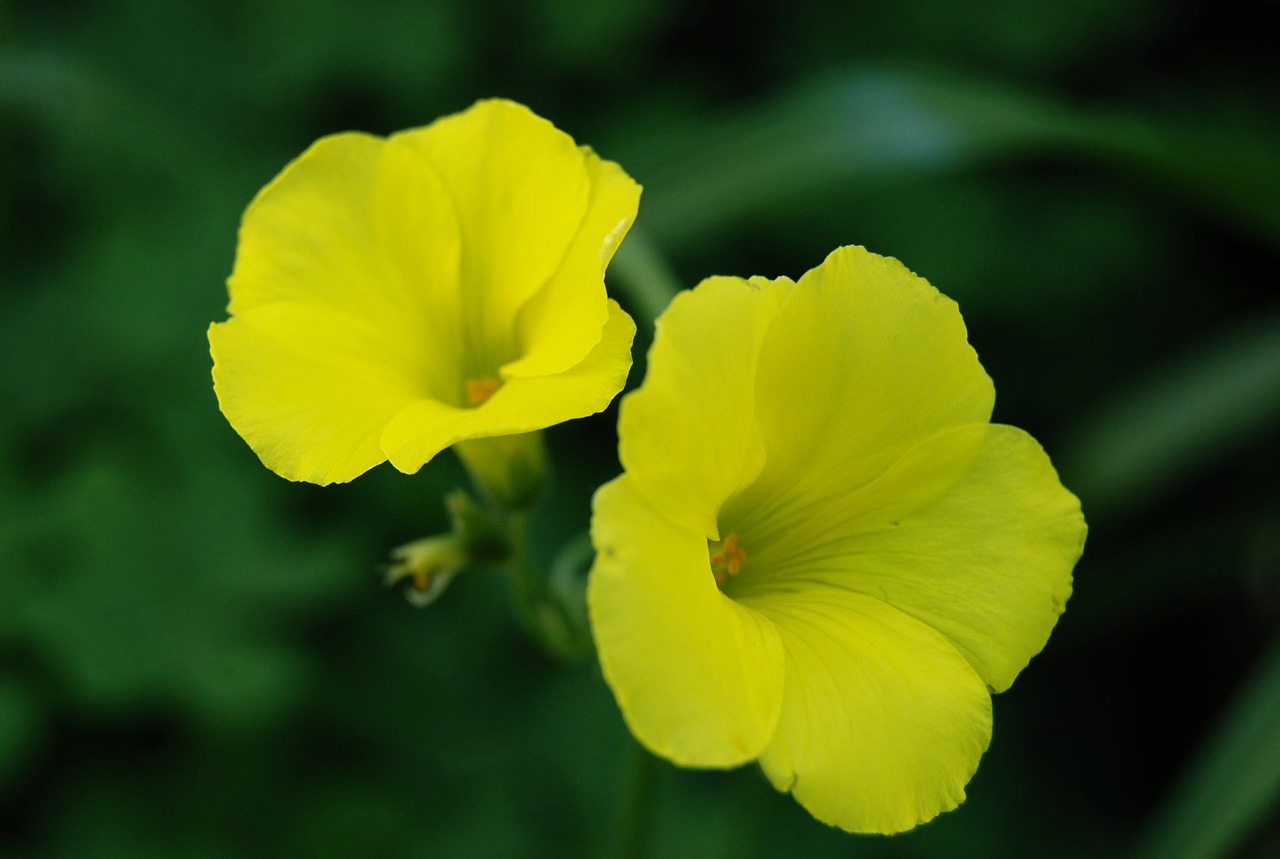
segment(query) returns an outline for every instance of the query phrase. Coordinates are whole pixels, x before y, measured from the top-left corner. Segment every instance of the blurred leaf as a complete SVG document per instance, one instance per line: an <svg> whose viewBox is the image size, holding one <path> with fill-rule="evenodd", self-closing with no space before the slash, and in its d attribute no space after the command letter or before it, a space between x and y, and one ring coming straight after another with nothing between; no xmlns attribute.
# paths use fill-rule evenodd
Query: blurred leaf
<svg viewBox="0 0 1280 859"><path fill-rule="evenodd" d="M304 108L314 101L317 105L365 92L372 101L389 103L406 126L424 123L434 117L432 106L442 101L440 92L453 82L457 67L466 60L462 4L453 0L386 0L360 14L360 38L352 38L352 6L344 0L277 0L245 7L250 12L239 24L245 28L252 61L235 71L243 75L242 96L268 113ZM373 133L390 133L395 127L364 128ZM463 109L466 102L446 103L452 109ZM325 133L346 129L322 128Z"/></svg>
<svg viewBox="0 0 1280 859"><path fill-rule="evenodd" d="M91 451L79 468L38 496L0 542L0 562L15 579L22 599L3 608L4 626L30 639L57 666L79 700L93 708L131 706L140 701L171 700L217 722L248 725L279 713L300 694L309 668L300 641L289 640L288 620L342 594L348 584L358 582L359 564L337 539L306 545L274 526L271 503L249 483L203 459L198 467L179 468L181 492L161 476L141 473L122 458Z"/></svg>
<svg viewBox="0 0 1280 859"><path fill-rule="evenodd" d="M1137 33L1154 24L1168 26L1179 10L1145 3L1118 3L1105 0L1075 0L1068 4L1041 4L1002 0L975 5L954 3L947 0L918 0L912 3L889 5L885 11L896 25L926 46L925 55L956 53L979 58L983 67L995 66L1009 70L1009 78L1027 78L1049 68L1094 63L1098 52L1116 44L1124 45ZM867 14L863 7L854 7L861 18Z"/></svg>
<svg viewBox="0 0 1280 859"><path fill-rule="evenodd" d="M642 50L641 37L669 19L671 3L666 0L652 0L646 3L637 3L626 0L595 0L585 3L580 0L542 0L530 5L536 28L532 46L544 61L558 67L610 68L633 57Z"/></svg>
<svg viewBox="0 0 1280 859"><path fill-rule="evenodd" d="M21 683L5 675L0 675L0 796L5 795L11 782L20 774L38 749L38 741L43 730L38 707L34 703L29 690Z"/></svg>
<svg viewBox="0 0 1280 859"><path fill-rule="evenodd" d="M1128 115L1101 115L1088 117L1080 130L1079 144L1083 154L1092 154L1126 172L1132 171L1162 187L1166 187L1213 212L1218 213L1276 248L1280 243L1280 135L1275 127L1255 128L1235 122L1227 124L1211 116L1183 115L1171 120L1144 119Z"/></svg>
<svg viewBox="0 0 1280 859"><path fill-rule="evenodd" d="M836 191L1025 154L1055 152L1142 173L1198 204L1223 212L1273 244L1280 243L1280 141L1272 130L1236 129L1185 122L1172 123L1068 105L1049 97L949 71L935 72L887 68L852 70L806 82L772 102L721 118L690 120L686 125L615 142L606 149L647 186L643 222L663 246L676 247L696 242L717 231L729 230L745 215L764 212L786 201L813 196L828 198Z"/></svg>
<svg viewBox="0 0 1280 859"><path fill-rule="evenodd" d="M1279 315L1219 337L1182 360L1159 368L1151 377L1136 384L1085 419L1062 440L1057 460L1066 481L1084 500L1086 511L1108 514L1146 501L1247 441L1257 438L1280 422L1280 319Z"/></svg>
<svg viewBox="0 0 1280 859"><path fill-rule="evenodd" d="M98 771L85 767L63 789L58 824L51 833L48 855L60 857L92 856L101 859L212 859L227 855L226 832L207 827L202 831L183 818L173 816L171 806L184 795L195 778L190 774L179 783L176 779L168 791L149 795L136 789L123 789L118 773ZM229 848L238 855L244 855L241 851Z"/></svg>
<svg viewBox="0 0 1280 859"><path fill-rule="evenodd" d="M1211 859L1228 856L1280 802L1280 641L1276 642L1230 705L1222 719L1162 811L1156 817L1134 855L1140 859Z"/></svg>
<svg viewBox="0 0 1280 859"><path fill-rule="evenodd" d="M182 181L194 170L212 170L217 165L212 148L201 135L178 123L147 98L120 86L108 75L85 60L57 51L0 49L0 118L8 114L30 120L43 129L59 153L89 171L110 176L122 165Z"/></svg>
<svg viewBox="0 0 1280 859"><path fill-rule="evenodd" d="M861 71L802 85L773 102L720 118L696 121L632 140L621 139L606 149L647 186L643 212L644 224L665 247L691 244L715 231L729 230L743 214L765 211L779 202L830 190L834 181L846 185L879 181L905 173L953 166L973 157L979 144L1018 140L1037 131L1034 117L1017 110L998 120L994 115L982 118L997 123L979 136L978 116L960 122L929 99L931 91L913 80L891 72Z"/></svg>

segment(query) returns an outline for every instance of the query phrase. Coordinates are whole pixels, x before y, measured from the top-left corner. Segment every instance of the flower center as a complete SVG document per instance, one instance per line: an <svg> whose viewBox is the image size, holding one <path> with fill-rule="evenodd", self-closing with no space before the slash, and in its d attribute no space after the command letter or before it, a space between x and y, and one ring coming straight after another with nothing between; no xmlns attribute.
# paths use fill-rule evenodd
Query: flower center
<svg viewBox="0 0 1280 859"><path fill-rule="evenodd" d="M477 407L485 402L501 387L502 383L498 378L491 376L483 376L465 380L465 393L468 406Z"/></svg>
<svg viewBox="0 0 1280 859"><path fill-rule="evenodd" d="M718 587L723 588L729 578L739 575L747 558L747 553L741 548L739 535L735 532L729 534L719 541L708 541L708 547L711 569Z"/></svg>

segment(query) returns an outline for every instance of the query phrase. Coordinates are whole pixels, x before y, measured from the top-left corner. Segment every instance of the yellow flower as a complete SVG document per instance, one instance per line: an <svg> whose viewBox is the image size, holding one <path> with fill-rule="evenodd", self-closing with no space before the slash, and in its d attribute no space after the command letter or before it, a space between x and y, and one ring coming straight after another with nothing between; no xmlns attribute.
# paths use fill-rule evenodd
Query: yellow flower
<svg viewBox="0 0 1280 859"><path fill-rule="evenodd" d="M713 278L677 298L660 320L646 381L622 402L620 453L626 474L598 490L592 528L597 554L587 597L603 672L633 733L649 750L685 767L731 767L756 759L777 789L790 792L817 819L853 832L901 832L957 806L991 737L991 692L1004 691L1045 643L1071 592L1071 571L1082 550L1085 528L1078 502L1062 485L1040 445L1018 428L989 424L995 390L970 346L956 305L894 260L844 247L799 280Z"/></svg>
<svg viewBox="0 0 1280 859"><path fill-rule="evenodd" d="M320 139L261 191L244 214L234 268L228 282L230 319L209 328L215 390L224 415L269 468L287 478L323 484L348 481L387 459L403 472L412 472L455 442L526 433L602 410L623 386L630 365L631 319L604 293L603 272L636 213L641 188L623 172L519 104L492 99L426 126L382 138L355 132Z"/></svg>

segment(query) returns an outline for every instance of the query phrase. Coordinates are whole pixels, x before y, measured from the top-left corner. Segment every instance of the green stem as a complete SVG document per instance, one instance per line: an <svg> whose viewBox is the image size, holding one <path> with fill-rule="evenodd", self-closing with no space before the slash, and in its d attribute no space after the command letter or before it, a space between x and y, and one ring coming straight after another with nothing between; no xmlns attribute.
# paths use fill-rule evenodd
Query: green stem
<svg viewBox="0 0 1280 859"><path fill-rule="evenodd" d="M611 264L609 271L629 300L628 303L638 319L643 319L651 330L654 321L683 287L679 279L664 256L643 231L633 228L620 246Z"/></svg>
<svg viewBox="0 0 1280 859"><path fill-rule="evenodd" d="M585 634L569 611L562 596L553 590L547 576L529 561L526 555L525 534L527 527L527 515L515 514L509 520L510 549L510 565L515 589L517 612L527 631L549 655L564 662L575 662L588 652L591 644L582 640Z"/></svg>
<svg viewBox="0 0 1280 859"><path fill-rule="evenodd" d="M652 819L656 796L657 770L657 759L636 741L630 741L629 746L630 755L626 764L627 770L624 791L620 801L615 832L617 840L612 855L629 859L642 859L648 852L652 831Z"/></svg>

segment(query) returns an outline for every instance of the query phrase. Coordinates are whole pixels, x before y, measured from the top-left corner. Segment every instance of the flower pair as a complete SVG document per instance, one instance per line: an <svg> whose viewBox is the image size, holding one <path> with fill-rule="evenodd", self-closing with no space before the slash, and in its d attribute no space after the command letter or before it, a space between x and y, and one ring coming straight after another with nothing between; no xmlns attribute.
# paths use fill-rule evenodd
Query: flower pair
<svg viewBox="0 0 1280 859"><path fill-rule="evenodd" d="M729 767L756 760L777 789L791 792L816 818L852 831L899 832L957 805L991 736L990 691L1003 691L1045 642L1065 603L1086 530L1078 506L1030 435L989 422L994 396L953 303L895 261L844 247L799 280L712 278L679 297L659 320L645 383L623 401L619 432L624 474L598 491L591 530L597 553L587 598L603 671L634 734L652 751L686 766ZM519 106L492 100L423 128L383 139L345 134L319 141L261 192L245 214L230 290L232 319L211 328L215 386L224 414L270 468L289 478L324 483L351 479L384 459L412 472L449 444L501 494L520 447L476 448L603 409L625 382L633 325L604 292L603 271L636 212L639 189L625 174Z"/></svg>

